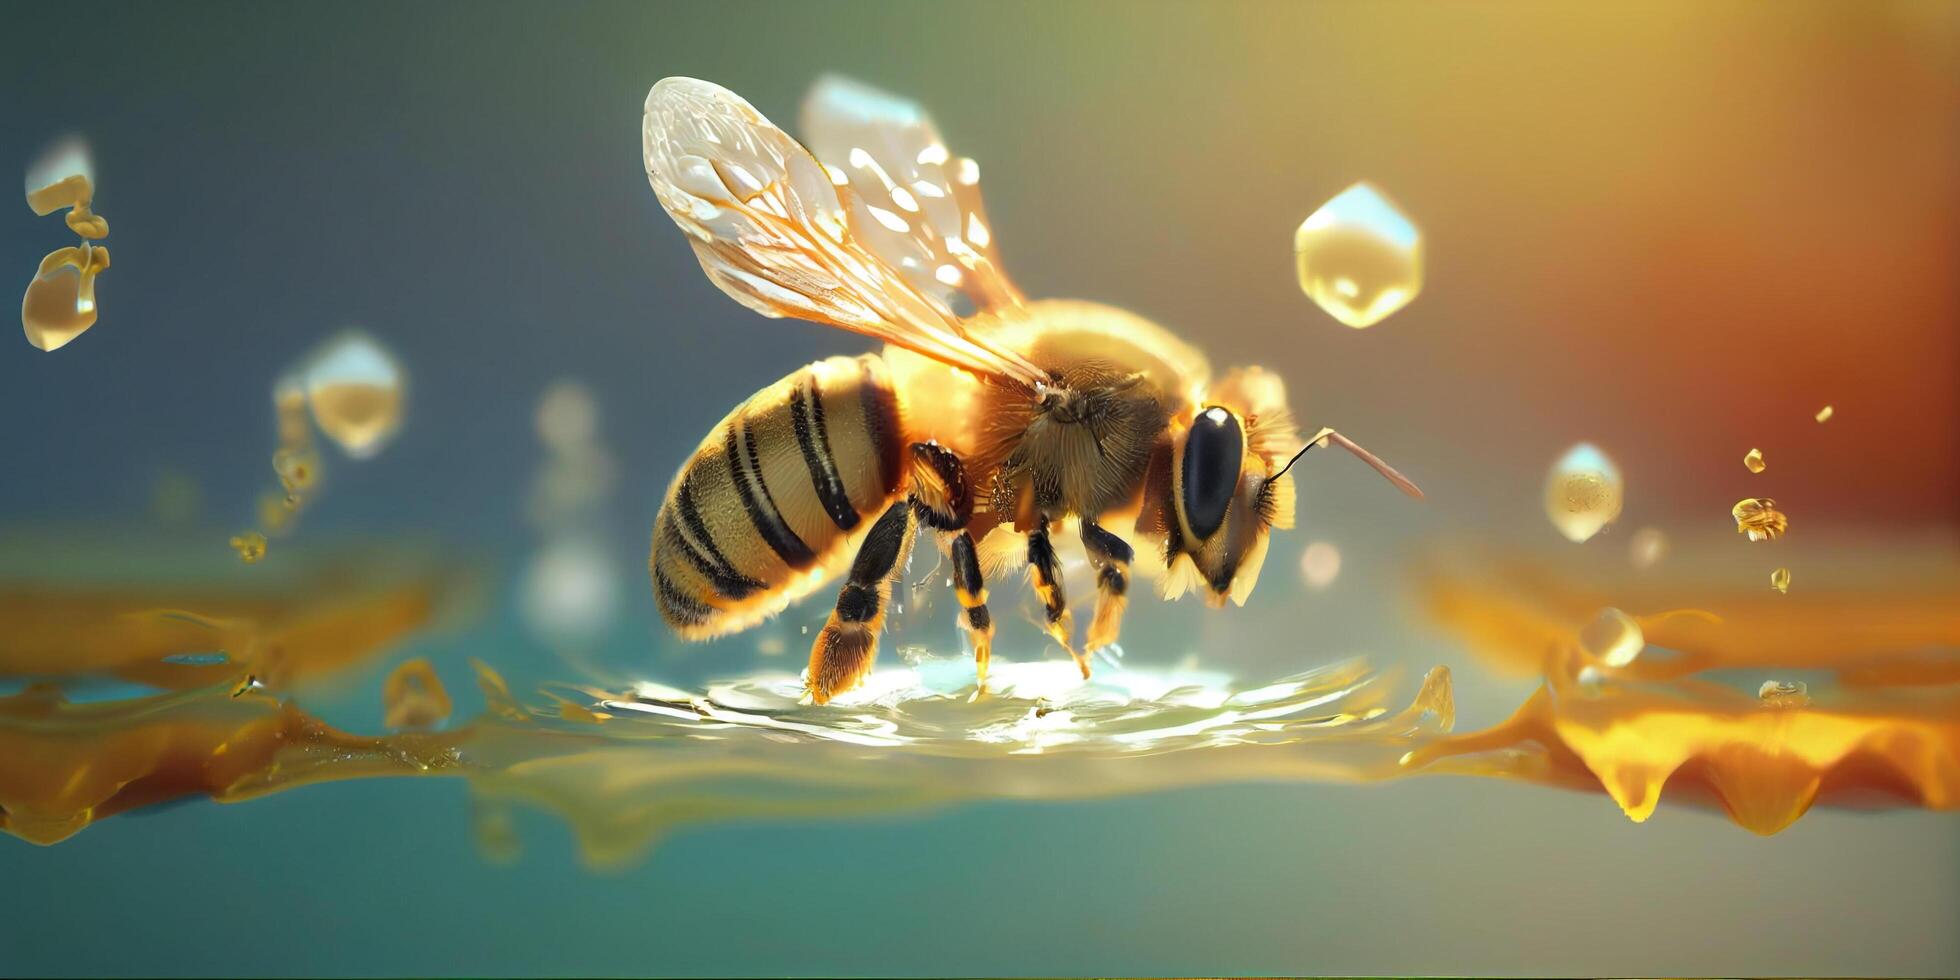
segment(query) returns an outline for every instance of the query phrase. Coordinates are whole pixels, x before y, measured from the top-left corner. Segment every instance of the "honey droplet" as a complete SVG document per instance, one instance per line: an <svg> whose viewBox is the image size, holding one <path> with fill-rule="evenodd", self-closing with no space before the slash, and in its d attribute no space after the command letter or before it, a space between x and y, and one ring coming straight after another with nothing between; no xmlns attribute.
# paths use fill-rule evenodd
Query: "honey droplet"
<svg viewBox="0 0 1960 980"><path fill-rule="evenodd" d="M1788 524L1787 516L1777 510L1775 500L1768 498L1747 498L1734 505L1732 513L1737 525L1738 533L1745 534L1751 542L1776 539L1786 532Z"/></svg>
<svg viewBox="0 0 1960 980"><path fill-rule="evenodd" d="M320 475L318 455L310 450L279 449L273 455L273 467L288 495L300 494L316 486Z"/></svg>
<svg viewBox="0 0 1960 980"><path fill-rule="evenodd" d="M404 381L400 367L389 353L367 335L352 331L331 342L315 359L304 375L307 395L314 421L322 431L352 457L366 459L379 451L399 427L402 417Z"/></svg>
<svg viewBox="0 0 1960 980"><path fill-rule="evenodd" d="M1766 465L1760 449L1753 448L1744 456L1744 465L1752 474L1759 474L1765 471Z"/></svg>
<svg viewBox="0 0 1960 980"><path fill-rule="evenodd" d="M264 535L257 531L248 531L230 538L230 545L238 554L241 560L247 564L256 564L266 555L267 541Z"/></svg>
<svg viewBox="0 0 1960 980"><path fill-rule="evenodd" d="M86 143L77 136L67 136L50 145L28 169L25 176L26 201L36 215L45 216L61 209L85 205L92 201L92 160Z"/></svg>
<svg viewBox="0 0 1960 980"><path fill-rule="evenodd" d="M1560 533L1573 542L1587 541L1620 515L1623 505L1623 483L1617 466L1601 451L1589 442L1576 445L1555 463L1548 476L1545 493L1546 514Z"/></svg>
<svg viewBox="0 0 1960 980"><path fill-rule="evenodd" d="M1593 621L1580 630L1578 637L1581 647L1590 655L1608 667L1623 667L1633 662L1645 646L1644 634L1639 623L1618 609L1608 607L1601 609Z"/></svg>
<svg viewBox="0 0 1960 980"><path fill-rule="evenodd" d="M23 296L22 319L24 334L31 345L44 351L53 351L63 347L94 325L98 316L94 278L109 266L108 248L85 244L81 247L67 247L56 250L45 257Z"/></svg>
<svg viewBox="0 0 1960 980"><path fill-rule="evenodd" d="M1791 577L1788 567L1779 567L1772 572L1770 578L1772 587L1780 593L1788 594Z"/></svg>
<svg viewBox="0 0 1960 980"><path fill-rule="evenodd" d="M1827 422L1832 418L1834 411L1832 406L1826 405L1815 414L1815 420L1821 424Z"/></svg>
<svg viewBox="0 0 1960 980"><path fill-rule="evenodd" d="M1759 700L1764 707L1777 708L1799 708L1806 707L1812 702L1807 693L1807 685L1801 681L1782 682L1774 680L1768 680L1763 683L1758 691Z"/></svg>
<svg viewBox="0 0 1960 980"><path fill-rule="evenodd" d="M1634 533L1630 540L1630 557L1635 568L1644 570L1653 567L1665 556L1668 546L1668 541L1664 532L1652 527L1644 527Z"/></svg>
<svg viewBox="0 0 1960 980"><path fill-rule="evenodd" d="M453 708L452 701L428 659L418 657L403 662L390 673L383 685L384 725L397 730L430 728L447 719Z"/></svg>
<svg viewBox="0 0 1960 980"><path fill-rule="evenodd" d="M1369 327L1393 314L1414 299L1422 287L1422 241L1417 227L1374 187L1358 182L1327 202L1301 224L1294 239L1300 287L1321 309L1341 322L1356 329Z"/></svg>

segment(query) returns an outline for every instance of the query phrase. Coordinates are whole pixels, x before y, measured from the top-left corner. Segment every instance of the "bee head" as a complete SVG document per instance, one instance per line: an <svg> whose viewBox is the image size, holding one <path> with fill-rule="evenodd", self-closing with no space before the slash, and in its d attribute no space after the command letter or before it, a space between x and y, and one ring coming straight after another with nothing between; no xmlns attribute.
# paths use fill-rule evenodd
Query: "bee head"
<svg viewBox="0 0 1960 980"><path fill-rule="evenodd" d="M1194 588L1201 591L1209 605L1244 604L1257 582L1273 530L1293 527L1296 493L1289 469L1312 447L1335 445L1356 456L1409 496L1420 499L1423 495L1416 485L1380 459L1331 428L1322 428L1301 446L1278 378L1253 367L1229 373L1215 391L1195 400L1200 406L1187 422L1180 420L1154 449L1146 475L1144 506L1138 517L1138 531L1163 541L1165 563L1164 596L1171 600Z"/></svg>
<svg viewBox="0 0 1960 980"><path fill-rule="evenodd" d="M1201 405L1186 425L1174 426L1170 438L1159 445L1146 480L1149 498L1139 526L1162 536L1166 565L1165 596L1172 599L1195 587L1213 607L1228 600L1242 606L1252 592L1265 559L1271 529L1292 527L1295 501L1292 480L1283 471L1294 430L1278 378L1257 369L1234 371Z"/></svg>

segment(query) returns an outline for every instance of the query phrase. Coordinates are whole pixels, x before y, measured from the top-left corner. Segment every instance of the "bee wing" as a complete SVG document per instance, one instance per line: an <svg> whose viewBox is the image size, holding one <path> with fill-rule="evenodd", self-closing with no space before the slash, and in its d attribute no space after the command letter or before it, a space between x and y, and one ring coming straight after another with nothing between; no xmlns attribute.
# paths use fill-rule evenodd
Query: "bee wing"
<svg viewBox="0 0 1960 980"><path fill-rule="evenodd" d="M839 186L811 154L735 93L709 82L672 76L657 83L646 98L642 145L649 180L663 207L687 235L707 276L727 294L764 316L800 318L864 333L974 373L1034 385L1046 376L1023 358L974 337L941 299L920 291L864 244L847 187Z"/></svg>
<svg viewBox="0 0 1960 980"><path fill-rule="evenodd" d="M992 312L1022 304L1023 298L1002 271L981 200L977 163L951 154L930 117L920 105L856 81L834 75L821 78L808 93L802 108L801 134L813 152L830 170L844 174L853 193L853 226L862 229L861 239L916 287L950 305L956 293L965 294L977 311Z"/></svg>

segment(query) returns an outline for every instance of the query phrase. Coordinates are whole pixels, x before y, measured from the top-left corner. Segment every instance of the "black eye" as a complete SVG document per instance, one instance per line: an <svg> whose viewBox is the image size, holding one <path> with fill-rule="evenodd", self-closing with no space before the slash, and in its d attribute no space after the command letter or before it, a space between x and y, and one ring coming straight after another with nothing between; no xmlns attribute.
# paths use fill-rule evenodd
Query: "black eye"
<svg viewBox="0 0 1960 980"><path fill-rule="evenodd" d="M1211 537L1221 525L1238 483L1244 447L1240 424L1232 412L1213 406L1200 413L1187 437L1181 463L1182 505L1192 533L1202 540Z"/></svg>

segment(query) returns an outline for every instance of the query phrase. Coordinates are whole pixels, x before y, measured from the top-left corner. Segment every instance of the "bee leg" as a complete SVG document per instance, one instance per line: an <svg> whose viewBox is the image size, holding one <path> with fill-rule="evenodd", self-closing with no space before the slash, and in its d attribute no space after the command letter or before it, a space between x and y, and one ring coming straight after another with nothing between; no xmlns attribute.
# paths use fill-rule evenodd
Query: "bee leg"
<svg viewBox="0 0 1960 980"><path fill-rule="evenodd" d="M1044 603L1046 618L1046 632L1069 652L1085 679L1091 675L1090 663L1085 655L1077 651L1071 643L1072 623L1063 587L1060 563L1049 535L1048 520L1044 517L1039 519L1034 530L1028 536L1028 558L1035 590Z"/></svg>
<svg viewBox="0 0 1960 980"><path fill-rule="evenodd" d="M986 601L987 595L977 557L975 544L969 531L962 530L952 539L951 550L955 591L962 608L959 625L971 641L974 652L978 688L977 693L985 693L994 627Z"/></svg>
<svg viewBox="0 0 1960 980"><path fill-rule="evenodd" d="M1116 643L1125 609L1130 565L1134 556L1133 547L1116 535L1090 520L1085 520L1082 525L1082 541L1091 563L1097 571L1097 599L1086 642L1086 650L1092 652Z"/></svg>
<svg viewBox="0 0 1960 980"><path fill-rule="evenodd" d="M891 591L892 573L909 545L912 531L911 510L907 501L899 501L888 508L863 538L833 611L812 646L807 682L809 695L816 704L826 704L833 696L855 688L871 670Z"/></svg>
<svg viewBox="0 0 1960 980"><path fill-rule="evenodd" d="M973 491L958 455L932 441L912 444L909 499L916 520L950 536L956 593L963 610L959 624L973 643L979 691L984 693L994 631L973 538L965 529L973 512Z"/></svg>

